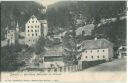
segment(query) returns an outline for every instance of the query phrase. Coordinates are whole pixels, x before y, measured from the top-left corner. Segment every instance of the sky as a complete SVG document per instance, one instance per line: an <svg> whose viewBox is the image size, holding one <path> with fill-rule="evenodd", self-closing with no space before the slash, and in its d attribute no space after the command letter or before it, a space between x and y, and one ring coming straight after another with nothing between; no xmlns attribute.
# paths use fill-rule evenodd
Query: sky
<svg viewBox="0 0 128 83"><path fill-rule="evenodd" d="M47 6L55 3L59 1L62 1L60 0L41 0L42 4L47 5Z"/></svg>

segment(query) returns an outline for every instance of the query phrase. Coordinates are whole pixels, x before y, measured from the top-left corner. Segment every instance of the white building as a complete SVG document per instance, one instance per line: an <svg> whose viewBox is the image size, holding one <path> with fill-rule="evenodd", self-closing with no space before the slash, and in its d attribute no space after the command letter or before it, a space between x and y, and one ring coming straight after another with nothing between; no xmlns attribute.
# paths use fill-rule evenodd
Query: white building
<svg viewBox="0 0 128 83"><path fill-rule="evenodd" d="M47 21L45 20L38 20L33 14L28 21L25 26L25 44L28 44L26 45L31 46L35 44L38 40L41 35L45 37L47 34L48 30Z"/></svg>
<svg viewBox="0 0 128 83"><path fill-rule="evenodd" d="M113 58L113 44L109 41L105 39L97 39L93 40L88 40L82 43L82 47L83 51L81 53L81 60L79 61L90 61L103 60L107 60L107 61Z"/></svg>
<svg viewBox="0 0 128 83"><path fill-rule="evenodd" d="M118 58L121 58L127 55L127 46L125 45L121 45L118 49Z"/></svg>
<svg viewBox="0 0 128 83"><path fill-rule="evenodd" d="M17 41L18 40L19 26L17 22L16 28L15 29L12 29L11 27L7 28L6 39L7 39L7 43L8 43L8 45L15 44ZM15 27L15 26L14 27ZM10 28L10 29L9 29Z"/></svg>
<svg viewBox="0 0 128 83"><path fill-rule="evenodd" d="M9 45L14 44L15 44L15 40L16 36L15 38L16 34L15 36L15 30L8 30L7 33L7 41Z"/></svg>
<svg viewBox="0 0 128 83"><path fill-rule="evenodd" d="M43 64L40 64L40 66L42 66L44 68L56 68L65 66L63 59L62 52L63 54L63 50L62 46L53 46L55 47L47 48L47 51L43 57Z"/></svg>

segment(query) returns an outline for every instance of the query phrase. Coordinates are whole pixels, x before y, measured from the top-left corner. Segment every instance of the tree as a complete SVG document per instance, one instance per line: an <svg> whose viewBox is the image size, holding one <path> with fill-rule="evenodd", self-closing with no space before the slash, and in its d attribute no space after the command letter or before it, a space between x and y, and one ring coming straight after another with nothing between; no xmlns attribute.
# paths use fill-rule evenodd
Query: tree
<svg viewBox="0 0 128 83"><path fill-rule="evenodd" d="M40 37L37 42L34 48L36 54L41 54L39 53L45 52L45 47L44 49L45 45L45 38L44 37Z"/></svg>
<svg viewBox="0 0 128 83"><path fill-rule="evenodd" d="M101 2L93 1L94 2L89 1L85 2L81 1L78 1L78 8L80 12L81 10L81 12L85 17L90 18L88 19L94 21L95 26L94 30L95 29L93 33L94 33L94 36L97 36L98 35L97 32L95 32L98 27L98 23L99 24L101 19L114 18L112 17L119 19L119 15L125 12L126 14L126 1L117 1L119 2L111 1L99 1Z"/></svg>
<svg viewBox="0 0 128 83"><path fill-rule="evenodd" d="M1 47L1 56L0 54L1 58L1 65L0 63L1 67L0 66L2 72L3 71L13 71L17 70L21 67L25 65L24 63L20 62L20 60L18 60L19 56L19 52L23 51L22 50L22 48L21 50L22 46L17 44L18 45L14 45Z"/></svg>

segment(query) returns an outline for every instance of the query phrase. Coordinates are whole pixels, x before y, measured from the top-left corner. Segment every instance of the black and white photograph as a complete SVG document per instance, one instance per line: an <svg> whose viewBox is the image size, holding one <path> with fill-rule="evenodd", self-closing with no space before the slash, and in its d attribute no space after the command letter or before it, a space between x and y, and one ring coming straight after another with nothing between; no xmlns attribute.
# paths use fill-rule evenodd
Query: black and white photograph
<svg viewBox="0 0 128 83"><path fill-rule="evenodd" d="M1 13L1 57L1 63L0 67L1 73L24 72L30 72L53 73L57 73L61 74L66 73L73 74L81 73L87 76L86 72L91 72L93 76L93 72L105 73L110 72L108 73L113 73L122 76L115 78L111 78L111 80L121 79L122 83L126 83L127 59L127 17L127 1L93 1L61 0L37 0L32 1L0 1ZM118 74L119 72L123 72L123 74ZM86 83L86 80L82 81Z"/></svg>

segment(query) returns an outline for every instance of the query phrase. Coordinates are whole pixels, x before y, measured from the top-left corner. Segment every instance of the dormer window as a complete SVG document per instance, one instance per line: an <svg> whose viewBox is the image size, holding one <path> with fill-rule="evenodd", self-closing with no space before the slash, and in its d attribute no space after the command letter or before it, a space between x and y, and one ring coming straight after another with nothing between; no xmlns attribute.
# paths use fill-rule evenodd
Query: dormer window
<svg viewBox="0 0 128 83"><path fill-rule="evenodd" d="M31 22L34 23L34 21Z"/></svg>

